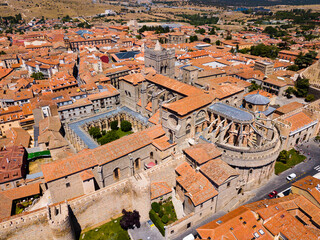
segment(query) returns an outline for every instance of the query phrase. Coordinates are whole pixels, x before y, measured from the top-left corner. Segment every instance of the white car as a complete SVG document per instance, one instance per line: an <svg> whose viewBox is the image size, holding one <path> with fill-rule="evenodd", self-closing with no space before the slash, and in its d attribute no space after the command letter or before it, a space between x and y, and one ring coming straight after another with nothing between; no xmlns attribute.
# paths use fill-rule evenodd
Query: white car
<svg viewBox="0 0 320 240"><path fill-rule="evenodd" d="M290 181L297 177L295 173L290 174L289 177L288 175L286 179L289 181Z"/></svg>

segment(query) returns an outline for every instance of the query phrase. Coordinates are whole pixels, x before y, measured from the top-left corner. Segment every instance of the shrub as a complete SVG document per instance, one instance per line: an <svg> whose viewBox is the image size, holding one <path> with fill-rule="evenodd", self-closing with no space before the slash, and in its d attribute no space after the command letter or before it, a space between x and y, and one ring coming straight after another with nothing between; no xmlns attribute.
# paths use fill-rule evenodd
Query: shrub
<svg viewBox="0 0 320 240"><path fill-rule="evenodd" d="M116 120L114 121L112 121L110 125L111 129L114 130L118 130L118 121Z"/></svg>
<svg viewBox="0 0 320 240"><path fill-rule="evenodd" d="M157 213L159 213L160 209L160 205L156 202L153 202L151 205L152 209Z"/></svg>
<svg viewBox="0 0 320 240"><path fill-rule="evenodd" d="M168 216L164 215L165 216L162 216L161 220L164 224L168 223L169 219Z"/></svg>
<svg viewBox="0 0 320 240"><path fill-rule="evenodd" d="M306 102L311 102L315 100L315 96L312 94L308 94L305 99Z"/></svg>
<svg viewBox="0 0 320 240"><path fill-rule="evenodd" d="M164 206L165 212L169 213L170 211L171 213L172 207L170 205L166 205Z"/></svg>
<svg viewBox="0 0 320 240"><path fill-rule="evenodd" d="M164 211L162 210L160 210L158 214L161 219L162 217L163 215L164 217Z"/></svg>
<svg viewBox="0 0 320 240"><path fill-rule="evenodd" d="M120 125L121 129L123 132L127 132L132 130L132 125L129 121L123 120L125 121L122 121Z"/></svg>
<svg viewBox="0 0 320 240"><path fill-rule="evenodd" d="M160 218L159 218L154 210L150 210L149 215L149 217L155 225L159 230L162 235L165 236L165 232L164 225Z"/></svg>

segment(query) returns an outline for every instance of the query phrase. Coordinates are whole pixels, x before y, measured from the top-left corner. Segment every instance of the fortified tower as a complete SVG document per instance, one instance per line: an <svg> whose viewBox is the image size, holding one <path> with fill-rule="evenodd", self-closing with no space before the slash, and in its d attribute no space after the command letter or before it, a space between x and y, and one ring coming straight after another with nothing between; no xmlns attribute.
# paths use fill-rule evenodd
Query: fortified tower
<svg viewBox="0 0 320 240"><path fill-rule="evenodd" d="M48 211L48 221L52 234L54 240L76 240L76 238L73 230L72 227L69 214L69 210L67 202L55 206L47 207Z"/></svg>
<svg viewBox="0 0 320 240"><path fill-rule="evenodd" d="M147 47L146 46L144 51L145 63L145 67L153 67L159 75L160 74L172 78L174 78L175 72L175 49L167 49L163 48L159 42L158 40L154 49L152 49Z"/></svg>

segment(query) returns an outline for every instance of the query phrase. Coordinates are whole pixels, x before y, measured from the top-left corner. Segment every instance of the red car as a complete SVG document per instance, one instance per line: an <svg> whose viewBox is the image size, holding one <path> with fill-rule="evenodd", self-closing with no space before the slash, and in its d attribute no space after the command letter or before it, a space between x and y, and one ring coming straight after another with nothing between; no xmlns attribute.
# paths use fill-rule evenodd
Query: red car
<svg viewBox="0 0 320 240"><path fill-rule="evenodd" d="M270 193L267 195L271 198L273 198L277 196L278 192L276 191L274 191Z"/></svg>

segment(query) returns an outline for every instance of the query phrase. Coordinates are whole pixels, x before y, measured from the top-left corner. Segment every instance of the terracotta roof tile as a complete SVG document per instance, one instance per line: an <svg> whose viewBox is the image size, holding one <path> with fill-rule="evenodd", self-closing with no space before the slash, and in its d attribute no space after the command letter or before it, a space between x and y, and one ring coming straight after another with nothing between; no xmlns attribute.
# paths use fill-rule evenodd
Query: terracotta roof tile
<svg viewBox="0 0 320 240"><path fill-rule="evenodd" d="M210 160L218 158L222 154L220 150L218 150L214 144L210 144L205 143L207 144L198 144L190 147L183 150L185 154L186 154L189 156L200 165L205 163L209 161Z"/></svg>
<svg viewBox="0 0 320 240"><path fill-rule="evenodd" d="M153 182L155 183L151 183L151 200L152 200L167 194L171 192L172 192L172 190L166 182Z"/></svg>
<svg viewBox="0 0 320 240"><path fill-rule="evenodd" d="M227 181L230 177L239 175L239 173L222 160L218 158L218 159L211 160L201 166L200 171L208 178L218 185L218 186L222 184Z"/></svg>

